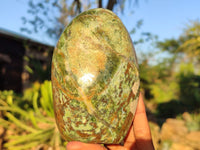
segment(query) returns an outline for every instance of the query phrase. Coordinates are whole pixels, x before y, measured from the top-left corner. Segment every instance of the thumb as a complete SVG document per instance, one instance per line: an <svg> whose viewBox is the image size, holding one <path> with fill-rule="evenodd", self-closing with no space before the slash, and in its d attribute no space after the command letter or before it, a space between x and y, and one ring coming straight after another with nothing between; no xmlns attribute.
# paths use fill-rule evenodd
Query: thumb
<svg viewBox="0 0 200 150"><path fill-rule="evenodd" d="M84 143L77 141L71 141L73 142L69 142L66 147L67 149L68 150L105 150L107 149L99 144L92 144Z"/></svg>

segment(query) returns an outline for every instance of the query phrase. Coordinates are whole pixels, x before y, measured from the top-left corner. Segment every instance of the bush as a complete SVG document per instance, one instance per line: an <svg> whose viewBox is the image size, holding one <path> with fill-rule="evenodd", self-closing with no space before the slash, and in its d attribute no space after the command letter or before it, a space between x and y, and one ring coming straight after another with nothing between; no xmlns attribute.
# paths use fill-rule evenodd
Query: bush
<svg viewBox="0 0 200 150"><path fill-rule="evenodd" d="M35 148L52 148L57 150L62 149L66 149L62 146L63 142L61 138L54 119L53 104L52 91L51 82L46 80L43 84L35 83L33 84L32 88L26 90L22 96L18 96L12 91L0 91L0 109L3 114L3 118L0 118L0 124L8 130L6 131L12 134L6 134L5 139L6 141L3 147L9 149L21 150Z"/></svg>

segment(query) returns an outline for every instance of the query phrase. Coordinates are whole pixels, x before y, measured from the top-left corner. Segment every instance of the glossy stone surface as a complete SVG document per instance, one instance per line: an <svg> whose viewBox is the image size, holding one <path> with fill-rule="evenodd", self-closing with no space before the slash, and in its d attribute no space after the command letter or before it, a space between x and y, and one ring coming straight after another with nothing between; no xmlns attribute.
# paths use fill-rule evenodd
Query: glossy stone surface
<svg viewBox="0 0 200 150"><path fill-rule="evenodd" d="M61 134L66 141L79 141L91 143L117 144L122 143L130 127L135 111L137 103L139 87L139 78L138 67L134 49L129 35L123 24L117 16L109 10L103 9L92 9L81 14L74 19L63 32L54 51L52 63L52 79L54 103L54 108L56 121Z"/></svg>

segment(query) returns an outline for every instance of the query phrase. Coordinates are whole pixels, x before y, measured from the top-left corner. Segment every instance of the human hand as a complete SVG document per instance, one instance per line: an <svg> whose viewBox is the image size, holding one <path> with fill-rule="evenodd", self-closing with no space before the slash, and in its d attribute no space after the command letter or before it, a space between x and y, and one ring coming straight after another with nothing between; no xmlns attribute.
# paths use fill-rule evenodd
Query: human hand
<svg viewBox="0 0 200 150"><path fill-rule="evenodd" d="M154 146L153 146L151 134L147 118L144 104L143 99L141 94L140 94L138 102L138 104L131 128L130 128L124 143L124 146L118 145L106 145L106 147L110 150L154 150ZM107 149L99 144L89 144L76 141L72 141L67 144L67 150L105 150Z"/></svg>

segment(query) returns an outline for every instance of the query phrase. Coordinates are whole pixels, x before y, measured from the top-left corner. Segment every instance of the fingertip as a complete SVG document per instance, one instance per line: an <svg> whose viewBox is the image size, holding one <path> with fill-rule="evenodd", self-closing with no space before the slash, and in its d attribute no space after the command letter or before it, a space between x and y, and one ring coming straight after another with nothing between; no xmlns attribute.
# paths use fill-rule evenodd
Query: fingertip
<svg viewBox="0 0 200 150"><path fill-rule="evenodd" d="M66 149L69 150L77 150L81 149L82 145L81 147L82 143L81 142L75 141L70 141L72 142L68 142L67 146L66 144Z"/></svg>
<svg viewBox="0 0 200 150"><path fill-rule="evenodd" d="M67 150L106 150L106 148L98 144L87 143L83 143L78 141L72 141L68 143L66 147Z"/></svg>
<svg viewBox="0 0 200 150"><path fill-rule="evenodd" d="M136 114L143 113L147 114L146 113L145 106L144 104L143 97L142 93L139 94L138 105L136 110Z"/></svg>
<svg viewBox="0 0 200 150"><path fill-rule="evenodd" d="M138 150L139 149L145 149L149 147L150 147L149 150L152 149L154 149L152 142L152 140L150 128L148 122L148 120L146 114L145 105L144 103L142 94L140 92L138 104L135 117L134 120L133 129L134 127L134 134Z"/></svg>

